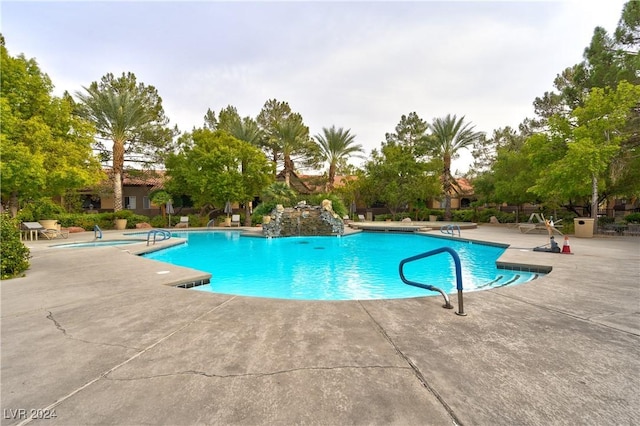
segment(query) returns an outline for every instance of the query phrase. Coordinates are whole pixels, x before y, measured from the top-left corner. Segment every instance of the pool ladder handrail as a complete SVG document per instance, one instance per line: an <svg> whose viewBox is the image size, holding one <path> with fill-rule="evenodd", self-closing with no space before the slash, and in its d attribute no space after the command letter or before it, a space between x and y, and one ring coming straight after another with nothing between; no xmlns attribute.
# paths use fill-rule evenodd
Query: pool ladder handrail
<svg viewBox="0 0 640 426"><path fill-rule="evenodd" d="M466 316L463 305L463 288L462 281L461 264L459 256L456 251L449 247L442 247L401 260L399 267L399 272L401 280L406 284L438 292L444 297L445 303L442 308L453 309L448 296L442 289L431 285L419 283L409 280L405 277L403 269L405 264L411 262L445 252L449 253L452 257L455 263L456 281L456 286L458 297L459 310L455 313L460 316Z"/></svg>
<svg viewBox="0 0 640 426"><path fill-rule="evenodd" d="M148 246L151 240L151 236L153 235L153 242L154 246L157 241L162 241L167 240L171 238L171 232L167 230L163 229L151 229L147 234L147 246ZM157 237L160 234L162 237L162 239L158 240Z"/></svg>
<svg viewBox="0 0 640 426"><path fill-rule="evenodd" d="M96 224L95 226L94 224L94 240L97 239L102 239L103 236L101 228Z"/></svg>
<svg viewBox="0 0 640 426"><path fill-rule="evenodd" d="M458 232L458 237L461 237L461 229L459 225L449 224L447 225L443 225L440 229L441 233L449 235L455 236L454 230L455 232L456 228Z"/></svg>

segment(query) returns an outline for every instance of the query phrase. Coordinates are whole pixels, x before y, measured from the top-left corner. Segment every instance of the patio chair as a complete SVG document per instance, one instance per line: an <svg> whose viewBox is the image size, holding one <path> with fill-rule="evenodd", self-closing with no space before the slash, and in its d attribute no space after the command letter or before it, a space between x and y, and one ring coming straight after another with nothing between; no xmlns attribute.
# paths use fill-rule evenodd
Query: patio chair
<svg viewBox="0 0 640 426"><path fill-rule="evenodd" d="M235 226L240 227L240 215L238 214L233 214L231 217L231 223L230 225L231 227L235 225Z"/></svg>
<svg viewBox="0 0 640 426"><path fill-rule="evenodd" d="M360 221L364 221L366 220L364 215L360 214L358 214L358 220Z"/></svg>
<svg viewBox="0 0 640 426"><path fill-rule="evenodd" d="M519 231L522 233L527 234L531 232L547 232L551 236L555 232L562 236L564 235L558 228L562 227L562 225L555 226L563 220L561 219L554 223L552 219L546 220L543 216L535 214L531 214L530 221L534 218L540 218L544 221L542 223L538 223L532 222L522 223L518 225Z"/></svg>
<svg viewBox="0 0 640 426"><path fill-rule="evenodd" d="M189 226L189 217L187 216L181 216L178 224L176 224L176 228L188 228Z"/></svg>
<svg viewBox="0 0 640 426"><path fill-rule="evenodd" d="M39 235L40 235L50 240L53 239L60 238L64 238L64 239L68 238L69 234L69 230L47 229L42 229L38 231Z"/></svg>

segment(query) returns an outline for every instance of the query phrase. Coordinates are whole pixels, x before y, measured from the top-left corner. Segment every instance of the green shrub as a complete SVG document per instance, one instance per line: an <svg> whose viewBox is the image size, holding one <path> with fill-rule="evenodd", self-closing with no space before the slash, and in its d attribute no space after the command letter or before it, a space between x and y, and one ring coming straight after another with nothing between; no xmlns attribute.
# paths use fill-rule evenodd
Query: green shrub
<svg viewBox="0 0 640 426"><path fill-rule="evenodd" d="M142 215L133 214L127 218L127 229L135 229L137 224L142 223L148 223L149 221L149 217Z"/></svg>
<svg viewBox="0 0 640 426"><path fill-rule="evenodd" d="M80 226L76 224L80 219L79 218L83 215L79 213L65 213L58 216L57 219L61 226L61 227L66 228L72 226Z"/></svg>
<svg viewBox="0 0 640 426"><path fill-rule="evenodd" d="M562 225L562 232L565 234L574 234L575 232L575 225L573 220L567 221L563 220Z"/></svg>
<svg viewBox="0 0 640 426"><path fill-rule="evenodd" d="M7 213L2 213L0 216L0 239L1 243L0 254L0 279L7 279L17 276L27 270L30 266L29 262L30 250L24 245L20 239L19 221L10 217Z"/></svg>
<svg viewBox="0 0 640 426"><path fill-rule="evenodd" d="M80 214L74 219L74 223L67 224L67 226L77 226L89 231L93 230L95 225L97 225L102 229L112 229L114 226L113 217L113 213L95 213L91 214Z"/></svg>
<svg viewBox="0 0 640 426"><path fill-rule="evenodd" d="M628 223L632 223L636 224L640 223L640 213L632 213L624 217L624 221Z"/></svg>
<svg viewBox="0 0 640 426"><path fill-rule="evenodd" d="M444 218L444 209L431 209L430 214L431 215L433 215L437 217L437 220L442 221Z"/></svg>
<svg viewBox="0 0 640 426"><path fill-rule="evenodd" d="M251 224L252 226L256 226L262 223L263 217L262 215L258 215L254 212L251 216Z"/></svg>
<svg viewBox="0 0 640 426"><path fill-rule="evenodd" d="M159 215L152 217L149 221L149 223L152 227L157 228L162 228L167 227L168 222L168 218L164 218L160 215ZM171 219L173 220L174 218L172 215ZM179 216L178 219L179 221Z"/></svg>
<svg viewBox="0 0 640 426"><path fill-rule="evenodd" d="M428 221L429 219L429 215L431 214L431 210L425 207L421 207L423 208L415 209L413 213L413 218L418 221Z"/></svg>
<svg viewBox="0 0 640 426"><path fill-rule="evenodd" d="M606 225L611 224L615 222L615 218L606 216L601 216L603 217L598 217L597 222L597 226L599 227L603 227Z"/></svg>
<svg viewBox="0 0 640 426"><path fill-rule="evenodd" d="M128 210L124 209L126 210L120 210L116 212L113 213L114 218L121 219L130 219L134 214L132 211Z"/></svg>
<svg viewBox="0 0 640 426"><path fill-rule="evenodd" d="M334 194L328 194L319 194L311 196L308 201L312 205L316 205L321 206L323 200L327 199L331 201L333 210L339 217L343 217L349 213L343 202L341 198Z"/></svg>
<svg viewBox="0 0 640 426"><path fill-rule="evenodd" d="M258 216L261 218L266 215L269 215L274 208L276 207L277 203L275 202L262 202L253 210L253 214L254 216Z"/></svg>
<svg viewBox="0 0 640 426"><path fill-rule="evenodd" d="M452 211L452 221L459 222L474 222L476 218L476 211L472 210L456 210Z"/></svg>

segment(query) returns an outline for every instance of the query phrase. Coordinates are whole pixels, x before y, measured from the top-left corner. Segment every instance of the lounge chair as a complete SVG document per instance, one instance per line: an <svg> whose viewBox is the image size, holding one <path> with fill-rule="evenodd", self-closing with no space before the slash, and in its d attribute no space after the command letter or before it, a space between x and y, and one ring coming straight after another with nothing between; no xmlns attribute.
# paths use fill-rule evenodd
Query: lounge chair
<svg viewBox="0 0 640 426"><path fill-rule="evenodd" d="M60 237L65 239L68 238L69 232L68 230L48 229L42 229L38 231L39 235L40 235L50 240L55 239Z"/></svg>
<svg viewBox="0 0 640 426"><path fill-rule="evenodd" d="M231 217L231 221L230 225L231 227L235 225L235 226L240 227L240 215L238 214L233 214Z"/></svg>
<svg viewBox="0 0 640 426"><path fill-rule="evenodd" d="M361 214L358 214L358 220L362 222L362 221L366 221L365 216Z"/></svg>
<svg viewBox="0 0 640 426"><path fill-rule="evenodd" d="M546 220L543 216L536 214L532 214L529 219L529 222L520 224L519 223L518 227L521 233L540 232L548 232L550 237L555 231L561 236L565 235L558 229L561 225L555 226L563 220L561 219L554 223L552 220ZM532 222L534 218L538 220L542 219L544 221L536 223Z"/></svg>
<svg viewBox="0 0 640 426"><path fill-rule="evenodd" d="M181 216L178 224L176 224L176 228L188 228L189 226L189 217L187 216Z"/></svg>

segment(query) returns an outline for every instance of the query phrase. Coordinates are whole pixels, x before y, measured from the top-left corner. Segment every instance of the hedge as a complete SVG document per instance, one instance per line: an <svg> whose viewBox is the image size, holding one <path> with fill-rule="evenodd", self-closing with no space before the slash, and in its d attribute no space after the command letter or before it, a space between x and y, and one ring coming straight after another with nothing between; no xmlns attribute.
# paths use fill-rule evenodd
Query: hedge
<svg viewBox="0 0 640 426"><path fill-rule="evenodd" d="M18 276L28 269L30 265L29 261L30 251L23 243L20 238L19 221L10 217L6 212L0 215L0 238L1 242L0 249L0 279L6 279Z"/></svg>

